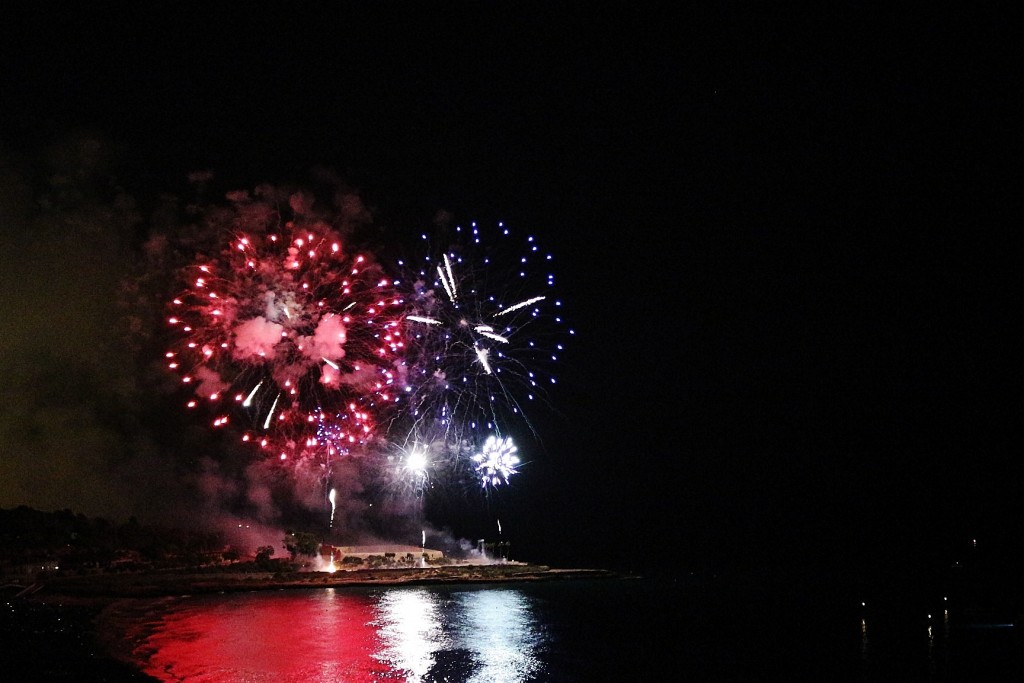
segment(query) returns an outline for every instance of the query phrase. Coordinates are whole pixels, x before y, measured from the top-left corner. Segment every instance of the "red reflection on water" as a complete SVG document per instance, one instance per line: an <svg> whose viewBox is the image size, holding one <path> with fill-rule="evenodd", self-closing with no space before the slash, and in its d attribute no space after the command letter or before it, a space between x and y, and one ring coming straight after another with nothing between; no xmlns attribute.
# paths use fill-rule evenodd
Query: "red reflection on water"
<svg viewBox="0 0 1024 683"><path fill-rule="evenodd" d="M293 681L308 683L344 681L403 681L403 677L372 655L380 651L380 641L374 624L374 599L368 595L343 593L325 589L313 599L308 591L287 591L275 594L259 593L188 601L164 616L153 633L135 652L149 658L144 668L147 674L166 681Z"/></svg>

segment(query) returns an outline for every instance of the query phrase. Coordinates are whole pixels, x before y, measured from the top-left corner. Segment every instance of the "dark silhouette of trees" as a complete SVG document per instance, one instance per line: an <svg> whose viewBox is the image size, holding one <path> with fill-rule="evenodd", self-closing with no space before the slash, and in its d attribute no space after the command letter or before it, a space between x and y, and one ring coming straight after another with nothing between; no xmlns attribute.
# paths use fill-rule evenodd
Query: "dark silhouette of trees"
<svg viewBox="0 0 1024 683"><path fill-rule="evenodd" d="M314 556L318 553L321 542L319 538L316 534L309 532L299 532L288 530L283 541L284 547L290 554L292 561L299 555Z"/></svg>

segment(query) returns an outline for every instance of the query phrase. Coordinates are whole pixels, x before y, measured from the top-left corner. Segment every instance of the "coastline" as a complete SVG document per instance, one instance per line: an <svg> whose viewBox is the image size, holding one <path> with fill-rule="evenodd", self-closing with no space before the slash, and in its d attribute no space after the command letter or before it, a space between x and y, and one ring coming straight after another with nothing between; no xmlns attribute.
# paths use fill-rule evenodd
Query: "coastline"
<svg viewBox="0 0 1024 683"><path fill-rule="evenodd" d="M74 601L131 598L148 598L243 591L301 588L447 584L616 578L631 578L625 574L609 570L588 568L559 568L521 563L464 564L435 567L344 570L329 572L306 571L247 573L213 572L155 572L54 577L44 580L33 596L42 600L55 598Z"/></svg>

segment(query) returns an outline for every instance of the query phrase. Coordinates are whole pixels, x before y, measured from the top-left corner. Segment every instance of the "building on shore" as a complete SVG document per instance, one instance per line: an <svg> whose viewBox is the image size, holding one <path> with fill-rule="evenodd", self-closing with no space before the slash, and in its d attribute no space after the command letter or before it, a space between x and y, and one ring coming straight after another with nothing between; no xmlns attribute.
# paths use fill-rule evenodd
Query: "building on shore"
<svg viewBox="0 0 1024 683"><path fill-rule="evenodd" d="M379 557L387 561L400 561L410 556L418 561L422 558L429 562L435 562L443 559L444 553L439 550L410 545L366 545L338 546L323 544L319 547L321 556L325 561L332 561L337 564L342 563L345 558L357 558L365 562L372 557Z"/></svg>

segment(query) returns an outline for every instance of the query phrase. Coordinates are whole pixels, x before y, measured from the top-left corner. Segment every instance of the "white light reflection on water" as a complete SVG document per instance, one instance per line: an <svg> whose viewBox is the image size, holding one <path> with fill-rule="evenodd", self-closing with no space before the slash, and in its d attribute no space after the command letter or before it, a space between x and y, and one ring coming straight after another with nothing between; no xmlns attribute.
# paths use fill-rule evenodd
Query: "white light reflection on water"
<svg viewBox="0 0 1024 683"><path fill-rule="evenodd" d="M377 605L378 616L375 624L385 647L377 658L403 674L409 683L436 680L462 680L475 683L521 683L537 673L540 667L536 651L542 640L528 599L520 592L514 589L468 591L445 594L429 589L417 588L390 591L382 595Z"/></svg>
<svg viewBox="0 0 1024 683"><path fill-rule="evenodd" d="M522 594L513 590L462 593L459 597L465 612L463 638L468 649L477 654L481 667L471 681L503 683L517 683L528 679L540 667L534 651L539 644L539 630L536 626L530 604Z"/></svg>
<svg viewBox="0 0 1024 683"><path fill-rule="evenodd" d="M447 647L448 640L442 629L437 595L423 588L395 590L384 593L377 605L378 618L375 624L385 645L384 650L375 657L406 673L409 683L421 681L430 670L434 660L434 653Z"/></svg>

